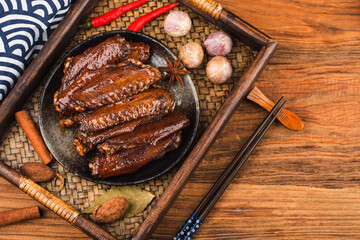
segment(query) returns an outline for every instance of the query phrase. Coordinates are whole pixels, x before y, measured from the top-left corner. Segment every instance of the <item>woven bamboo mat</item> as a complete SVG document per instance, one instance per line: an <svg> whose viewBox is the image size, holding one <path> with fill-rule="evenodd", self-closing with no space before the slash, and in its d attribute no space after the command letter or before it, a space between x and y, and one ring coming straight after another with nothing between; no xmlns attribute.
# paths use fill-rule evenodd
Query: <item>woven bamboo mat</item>
<svg viewBox="0 0 360 240"><path fill-rule="evenodd" d="M239 80L242 74L252 61L256 53L252 51L242 43L234 39L234 47L232 52L227 57L232 63L234 70L232 78L228 83L220 85L215 85L206 78L205 70L206 64L211 58L205 54L204 63L198 68L191 71L191 76L196 87L200 103L201 112L200 125L200 131L205 130L212 118L216 113L229 94L234 82ZM206 36L218 29L184 6L179 6L174 9L188 12L192 20L193 25L190 32L185 37L175 38L167 35L163 28L164 19L167 14L159 17L148 24L141 31L159 40L166 45L177 55L181 46L189 41L194 41L203 45ZM80 178L70 173L56 162L52 162L51 167L65 177L66 181L65 188L57 195L64 201L72 205L82 211L109 187L109 186L93 183ZM22 163L28 162L41 161L18 124L14 121L6 131L3 138L0 143L0 157L13 168L18 170ZM148 208L142 213L137 216L121 220L111 224L104 225L105 229L117 237L128 239L136 232L136 230L147 216L151 208L170 182L176 169L153 180L142 184L138 184L138 186L153 193L156 197ZM163 1L151 1L136 10L127 13L117 20L105 26L96 29L84 30L79 31L74 38L70 47L74 46L78 43L89 37L106 31L117 30L125 30L133 20L157 8L172 2L167 0ZM89 17L92 18L110 10L120 6L131 1L123 0L112 0L108 1L100 1ZM41 85L32 95L24 107L37 123L39 98L43 87L44 81ZM45 183L41 185L50 191L53 191L55 187L52 183Z"/></svg>

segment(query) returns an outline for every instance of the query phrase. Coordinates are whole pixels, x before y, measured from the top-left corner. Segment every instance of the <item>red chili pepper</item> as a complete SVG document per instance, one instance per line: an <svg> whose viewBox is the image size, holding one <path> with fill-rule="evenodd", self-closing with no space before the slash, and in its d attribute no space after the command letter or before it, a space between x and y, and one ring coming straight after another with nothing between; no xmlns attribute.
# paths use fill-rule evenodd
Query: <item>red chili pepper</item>
<svg viewBox="0 0 360 240"><path fill-rule="evenodd" d="M123 14L148 2L150 0L140 0L133 2L119 7L108 12L98 17L92 19L88 22L79 26L86 28L97 27L102 26L112 21L113 21Z"/></svg>
<svg viewBox="0 0 360 240"><path fill-rule="evenodd" d="M138 31L146 24L155 18L170 10L179 4L178 1L177 3L173 3L162 7L155 10L147 14L140 17L130 24L130 25L127 29L127 30L134 31Z"/></svg>

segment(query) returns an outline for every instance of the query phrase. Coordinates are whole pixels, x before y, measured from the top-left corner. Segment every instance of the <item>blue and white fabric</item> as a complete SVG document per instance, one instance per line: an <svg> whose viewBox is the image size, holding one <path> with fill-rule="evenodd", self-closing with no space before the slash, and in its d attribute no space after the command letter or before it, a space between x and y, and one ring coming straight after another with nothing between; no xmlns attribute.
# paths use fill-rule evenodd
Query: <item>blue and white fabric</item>
<svg viewBox="0 0 360 240"><path fill-rule="evenodd" d="M0 0L0 105L6 96L15 84L27 66L40 50L67 12L70 6L71 0Z"/></svg>

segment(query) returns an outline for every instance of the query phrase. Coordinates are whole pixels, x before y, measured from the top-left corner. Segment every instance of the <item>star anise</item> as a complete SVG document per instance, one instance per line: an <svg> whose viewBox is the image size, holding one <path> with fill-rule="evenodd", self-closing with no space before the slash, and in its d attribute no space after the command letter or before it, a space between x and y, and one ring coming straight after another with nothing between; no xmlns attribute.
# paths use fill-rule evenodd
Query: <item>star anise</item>
<svg viewBox="0 0 360 240"><path fill-rule="evenodd" d="M169 89L172 85L174 80L177 80L183 87L183 83L181 75L188 74L191 72L184 70L184 65L181 65L180 62L180 58L179 58L172 64L167 58L166 61L168 67L160 67L160 69L168 73L164 76L164 80L168 79L169 77Z"/></svg>

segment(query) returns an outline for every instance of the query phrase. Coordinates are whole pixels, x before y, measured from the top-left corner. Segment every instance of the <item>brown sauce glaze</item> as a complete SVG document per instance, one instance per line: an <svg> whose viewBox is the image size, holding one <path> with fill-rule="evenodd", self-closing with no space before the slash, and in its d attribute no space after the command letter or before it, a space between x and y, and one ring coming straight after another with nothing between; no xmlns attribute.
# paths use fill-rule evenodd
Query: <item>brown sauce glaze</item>
<svg viewBox="0 0 360 240"><path fill-rule="evenodd" d="M108 155L113 154L117 152L125 149L129 149L137 147L144 145L156 145L158 141L173 134L186 127L190 125L190 120L183 114L176 110L164 116L164 117L159 120L148 123L135 128L133 131L116 136L117 137L110 138L103 143L98 146L99 151Z"/></svg>
<svg viewBox="0 0 360 240"><path fill-rule="evenodd" d="M97 76L89 83L74 94L73 101L75 105L74 108L80 110L87 110L94 109L117 102L123 101L132 96L149 88L151 84L161 79L161 73L155 68L147 65L142 68L137 67L119 68L109 68L102 74Z"/></svg>
<svg viewBox="0 0 360 240"><path fill-rule="evenodd" d="M111 64L115 64L122 61L126 59L130 53L130 44L122 36L117 35L108 39L94 47L88 49L82 54L72 57L68 58L65 63L64 73L64 77L62 79L62 85L60 89L60 93L62 91L72 84L73 81L77 79L82 70L86 69L93 70L98 69L103 66Z"/></svg>
<svg viewBox="0 0 360 240"><path fill-rule="evenodd" d="M94 132L106 129L117 125L124 122L151 115L155 115L161 113L166 113L174 110L175 106L175 101L172 97L168 91L160 89L149 89L134 96L127 102L114 104L99 108L94 112L84 119L79 128L79 131L84 132Z"/></svg>
<svg viewBox="0 0 360 240"><path fill-rule="evenodd" d="M73 142L74 145L78 153L83 156L88 152L95 148L96 145L101 143L112 137L133 131L136 127L147 123L161 119L164 114L159 114L157 115L153 115L137 119L127 122L118 125L112 128L97 132L93 133L89 135L85 133L79 131L76 137Z"/></svg>
<svg viewBox="0 0 360 240"><path fill-rule="evenodd" d="M60 125L65 128L65 127L69 127L78 125L93 111L89 111L87 112L82 112L71 114L62 115L60 119Z"/></svg>
<svg viewBox="0 0 360 240"><path fill-rule="evenodd" d="M55 108L59 113L63 115L67 112L72 112L73 105L72 102L72 96L90 81L95 77L101 75L107 70L103 69L99 69L97 70L85 70L76 81L63 91L61 92L56 92L54 96L54 104Z"/></svg>
<svg viewBox="0 0 360 240"><path fill-rule="evenodd" d="M89 164L89 167L92 173L92 176L96 178L105 178L125 174L130 174L136 172L140 168L150 162L154 160L162 158L166 153L179 147L181 142L181 132L178 132L164 139L159 141L156 145L147 145L119 152L119 153L112 155L105 156L100 154L96 155Z"/></svg>
<svg viewBox="0 0 360 240"><path fill-rule="evenodd" d="M128 57L130 59L135 59L140 61L144 63L147 61L150 55L150 46L142 42L131 42L130 45L131 48L130 53Z"/></svg>
<svg viewBox="0 0 360 240"><path fill-rule="evenodd" d="M145 65L138 61L132 59L120 63L116 66L109 67L95 70L85 70L83 74L69 87L59 94L55 94L54 103L56 110L62 114L87 110L92 110L102 106L125 100L127 98L135 94L148 88L153 83L157 81L161 78L161 74L157 69L147 65Z"/></svg>

